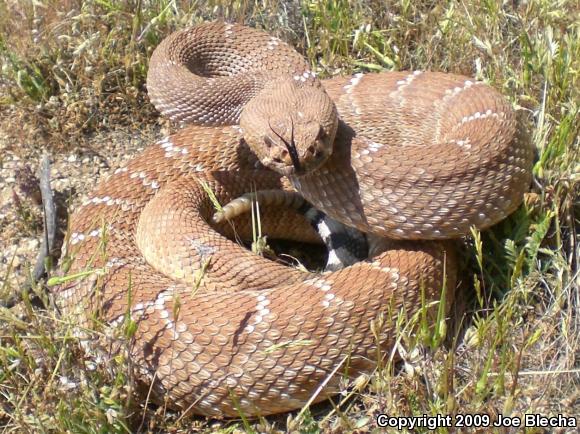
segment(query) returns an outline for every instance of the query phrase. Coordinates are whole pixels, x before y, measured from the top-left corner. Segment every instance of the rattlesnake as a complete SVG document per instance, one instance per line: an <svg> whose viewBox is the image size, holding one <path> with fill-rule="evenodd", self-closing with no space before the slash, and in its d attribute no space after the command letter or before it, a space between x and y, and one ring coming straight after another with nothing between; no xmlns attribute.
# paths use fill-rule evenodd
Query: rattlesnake
<svg viewBox="0 0 580 434"><path fill-rule="evenodd" d="M509 103L488 85L458 75L423 72L389 72L318 81L304 60L285 43L260 31L233 24L211 23L178 32L164 40L152 56L148 81L149 96L161 112L177 121L198 123L161 140L103 181L71 217L66 253L73 261L68 273L84 275L54 290L62 310L88 326L96 318L118 327L126 323L128 313L138 326L129 346L137 377L151 389L154 398L171 406L210 416L265 415L286 411L327 398L338 390L341 378L370 372L393 345L396 316L412 318L422 305L441 299L444 273L448 276L444 301L448 308L453 299L454 273L453 250L439 240L463 236L472 225L483 230L515 210L530 182L532 151ZM210 223L215 210L207 192L208 186L222 204L252 190L296 190L327 215L369 234L374 241L370 259L335 272L315 274L291 268L252 254L230 240L250 234L251 222L244 214L231 223ZM317 235L294 210L263 204L260 224L270 237L316 242Z"/></svg>

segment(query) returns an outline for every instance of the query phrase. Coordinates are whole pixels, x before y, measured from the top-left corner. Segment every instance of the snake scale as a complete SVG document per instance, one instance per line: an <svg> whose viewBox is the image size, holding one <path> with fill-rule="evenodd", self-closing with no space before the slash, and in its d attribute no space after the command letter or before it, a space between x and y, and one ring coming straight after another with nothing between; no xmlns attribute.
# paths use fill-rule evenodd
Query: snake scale
<svg viewBox="0 0 580 434"><path fill-rule="evenodd" d="M72 260L67 273L83 275L54 289L61 310L90 326L95 319L121 328L129 314L137 326L129 347L137 377L159 402L207 416L268 415L302 407L314 394L314 403L337 393L342 378L371 372L381 354L389 354L394 343L394 325L398 314L411 318L425 301L438 301L447 275L446 307L452 303L455 269L452 250L442 241L467 234L471 225L484 230L517 209L531 180L532 149L509 103L493 88L463 76L431 72L388 72L319 81L302 58L287 44L260 31L239 25L217 22L178 31L164 40L152 55L147 83L151 100L162 113L179 122L194 123L152 145L100 183L72 215L64 254ZM334 272L318 274L291 268L248 252L232 239L249 237L252 222L247 214L217 224L212 221L214 209L206 188L210 188L222 205L252 190L296 191L329 216L368 234L373 241L369 259ZM318 235L294 209L263 203L261 225L270 237L315 242Z"/></svg>

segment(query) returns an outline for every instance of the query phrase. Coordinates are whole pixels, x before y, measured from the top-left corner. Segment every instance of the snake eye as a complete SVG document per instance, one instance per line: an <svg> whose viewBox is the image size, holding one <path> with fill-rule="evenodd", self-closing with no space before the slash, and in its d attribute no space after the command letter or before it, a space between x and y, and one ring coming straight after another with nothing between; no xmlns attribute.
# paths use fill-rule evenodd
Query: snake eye
<svg viewBox="0 0 580 434"><path fill-rule="evenodd" d="M263 138L264 143L267 148L271 148L274 144L272 140L269 136L264 136L264 140Z"/></svg>
<svg viewBox="0 0 580 434"><path fill-rule="evenodd" d="M320 126L319 129L317 136L317 140L325 140L323 139L327 136L326 132L322 126Z"/></svg>

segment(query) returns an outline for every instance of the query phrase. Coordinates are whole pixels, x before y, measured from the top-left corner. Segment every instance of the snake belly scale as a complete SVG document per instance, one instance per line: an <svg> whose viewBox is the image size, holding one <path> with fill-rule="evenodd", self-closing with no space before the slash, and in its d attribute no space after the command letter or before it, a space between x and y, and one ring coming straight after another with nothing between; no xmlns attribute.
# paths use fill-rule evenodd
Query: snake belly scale
<svg viewBox="0 0 580 434"><path fill-rule="evenodd" d="M65 252L73 261L68 273L103 270L54 288L56 300L64 313L89 326L95 318L121 327L128 313L138 325L129 348L138 379L151 389L156 400L206 416L268 415L302 407L325 380L327 384L314 401L320 401L337 392L341 376L369 373L376 365L378 351L389 352L394 342L393 325L399 311L410 317L421 308L421 298L439 301L447 265L447 307L453 302L454 272L453 250L442 240L464 236L472 225L483 230L507 216L519 205L531 179L532 149L507 100L489 86L458 75L423 72L397 72L363 75L319 81L298 54L283 42L260 31L233 24L210 23L175 33L162 42L152 57L148 81L150 97L161 112L178 121L195 123L156 143L102 181L72 216ZM367 233L374 239L370 259L337 271L319 274L293 269L248 252L231 239L248 236L252 226L247 214L235 218L235 234L230 223L210 223L214 209L205 189L209 185L222 205L253 189L296 191L329 216ZM313 242L318 236L294 210L263 206L261 223L268 236ZM370 324L382 316L383 326L375 337ZM328 378L343 363L348 369Z"/></svg>

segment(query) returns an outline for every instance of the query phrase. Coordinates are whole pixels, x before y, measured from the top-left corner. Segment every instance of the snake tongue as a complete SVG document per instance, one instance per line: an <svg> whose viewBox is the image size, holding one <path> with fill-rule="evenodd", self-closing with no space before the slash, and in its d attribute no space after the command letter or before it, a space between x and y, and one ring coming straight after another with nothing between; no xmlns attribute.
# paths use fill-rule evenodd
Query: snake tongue
<svg viewBox="0 0 580 434"><path fill-rule="evenodd" d="M268 120L270 129L278 138L284 145L290 157L294 170L294 174L302 174L304 171L301 164L297 149L296 148L294 136L294 123L291 117L290 120L290 124L291 128L290 133L290 140L288 140L281 134L273 128Z"/></svg>
<svg viewBox="0 0 580 434"><path fill-rule="evenodd" d="M303 170L302 166L301 166L297 150L294 144L283 141L283 142L285 146L288 151L290 157L295 171L295 174L300 174L304 171Z"/></svg>

